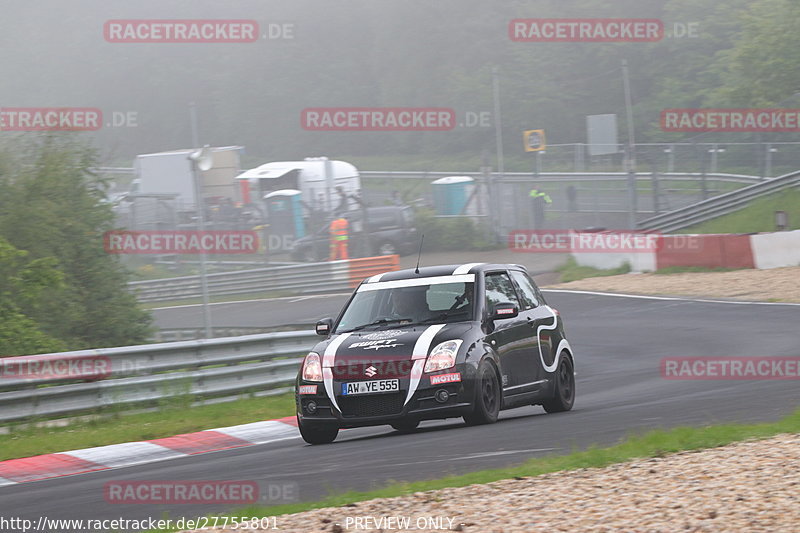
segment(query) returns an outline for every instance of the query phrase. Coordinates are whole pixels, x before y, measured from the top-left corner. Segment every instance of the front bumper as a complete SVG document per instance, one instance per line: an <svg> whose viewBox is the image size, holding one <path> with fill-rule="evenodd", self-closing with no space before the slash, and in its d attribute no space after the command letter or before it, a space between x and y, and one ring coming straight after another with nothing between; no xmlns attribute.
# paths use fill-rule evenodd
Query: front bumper
<svg viewBox="0 0 800 533"><path fill-rule="evenodd" d="M410 399L406 402L411 379L407 377L400 378L400 390L395 392L345 396L337 394L335 398L338 410L333 404L322 383L317 383L316 394L296 394L296 403L297 413L301 421L335 424L342 428L389 424L403 419L426 420L459 417L469 412L473 404L474 392L474 370L468 365L458 365L454 368L430 374L423 374L416 389ZM460 382L432 383L431 376L460 373ZM343 380L333 380L333 391L340 391ZM308 385L313 383L298 379L297 386ZM447 391L447 399L442 402L441 391ZM310 409L312 402L315 407Z"/></svg>

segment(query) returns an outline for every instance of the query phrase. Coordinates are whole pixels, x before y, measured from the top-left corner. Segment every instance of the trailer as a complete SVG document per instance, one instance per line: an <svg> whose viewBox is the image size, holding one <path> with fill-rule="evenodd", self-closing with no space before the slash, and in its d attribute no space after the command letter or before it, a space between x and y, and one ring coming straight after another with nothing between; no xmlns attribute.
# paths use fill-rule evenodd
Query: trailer
<svg viewBox="0 0 800 533"><path fill-rule="evenodd" d="M311 211L330 212L341 208L342 192L345 196L345 204L343 211L357 208L352 197L360 196L361 183L358 171L354 165L346 162L320 157L306 159L302 161L286 161L266 163L241 174L236 178L241 184L241 196L244 203L260 204L266 195L282 190L291 189L300 191L303 205L307 213Z"/></svg>
<svg viewBox="0 0 800 533"><path fill-rule="evenodd" d="M173 195L178 203L179 208L185 210L196 210L197 202L195 197L194 178L191 161L187 158L195 149L182 149L171 151L137 155L134 164L136 177L132 193L150 195ZM210 148L212 159L212 168L206 171L199 171L202 195L205 199L214 198L228 198L234 201L240 200L235 183L235 177L240 171L240 153L243 148L239 146Z"/></svg>

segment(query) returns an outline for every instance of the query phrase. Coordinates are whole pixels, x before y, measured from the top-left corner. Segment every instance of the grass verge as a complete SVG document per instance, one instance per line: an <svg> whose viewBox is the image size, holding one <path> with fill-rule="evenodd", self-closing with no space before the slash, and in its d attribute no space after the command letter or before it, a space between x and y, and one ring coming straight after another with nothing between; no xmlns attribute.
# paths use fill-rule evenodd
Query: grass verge
<svg viewBox="0 0 800 533"><path fill-rule="evenodd" d="M559 282L564 283L581 279L595 277L613 276L630 272L630 265L626 263L625 265L614 269L598 269L591 267L578 265L574 258L570 257L565 264L556 269L560 274ZM667 267L651 272L654 274L667 275L681 273L692 273L725 272L743 269L719 267L712 268L697 266L675 266L671 267Z"/></svg>
<svg viewBox="0 0 800 533"><path fill-rule="evenodd" d="M560 456L549 456L532 459L517 467L486 470L433 480L408 483L392 483L383 488L366 492L345 492L331 495L320 501L274 506L253 506L234 511L228 517L259 517L295 513L326 507L335 507L372 499L396 497L418 492L486 483L503 479L529 477L553 472L602 467L639 458L661 457L673 453L717 447L749 439L762 439L785 433L800 433L800 408L792 414L776 422L753 424L724 424L699 428L682 427L666 430L653 430L640 435L632 435L616 445L603 448L592 447L586 450Z"/></svg>
<svg viewBox="0 0 800 533"><path fill-rule="evenodd" d="M742 270L744 269L735 268L715 267L713 268L697 266L675 266L671 267L666 267L652 272L655 274L665 274L688 273L698 273L721 272L725 272L738 270Z"/></svg>
<svg viewBox="0 0 800 533"><path fill-rule="evenodd" d="M560 274L559 282L564 283L581 279L593 277L611 276L630 272L630 265L627 263L620 267L612 269L599 269L591 267L578 265L573 257L569 257L564 265L557 268L557 270Z"/></svg>
<svg viewBox="0 0 800 533"><path fill-rule="evenodd" d="M775 231L775 211L787 211L790 230L800 229L800 188L795 188L770 195L753 201L746 207L735 212L683 229L678 233L741 233L770 232Z"/></svg>
<svg viewBox="0 0 800 533"><path fill-rule="evenodd" d="M294 414L294 396L290 393L280 395L243 399L234 401L193 407L188 407L187 402L171 401L158 411L133 414L114 414L87 421L77 421L61 427L37 427L29 423L24 427L12 426L9 434L0 435L0 460L4 460L126 442L155 439L180 434L289 416Z"/></svg>

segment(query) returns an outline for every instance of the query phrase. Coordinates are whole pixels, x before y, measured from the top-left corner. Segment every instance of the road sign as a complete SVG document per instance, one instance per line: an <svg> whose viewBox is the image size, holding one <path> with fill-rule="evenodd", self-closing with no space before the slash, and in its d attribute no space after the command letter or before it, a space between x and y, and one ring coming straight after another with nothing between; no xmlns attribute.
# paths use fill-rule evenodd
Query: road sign
<svg viewBox="0 0 800 533"><path fill-rule="evenodd" d="M588 147L590 156L614 154L620 152L617 133L617 118L616 114L603 114L601 115L589 115L586 117L587 129Z"/></svg>
<svg viewBox="0 0 800 533"><path fill-rule="evenodd" d="M523 132L525 152L536 152L545 150L546 148L545 132L541 128L536 130L528 130Z"/></svg>

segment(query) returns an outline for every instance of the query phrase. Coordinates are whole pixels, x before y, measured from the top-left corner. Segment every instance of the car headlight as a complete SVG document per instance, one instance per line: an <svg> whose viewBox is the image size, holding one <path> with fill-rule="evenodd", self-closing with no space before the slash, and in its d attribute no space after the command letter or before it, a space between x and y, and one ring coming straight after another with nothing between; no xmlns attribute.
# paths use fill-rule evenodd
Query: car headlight
<svg viewBox="0 0 800 533"><path fill-rule="evenodd" d="M319 354L311 351L306 357L303 363L301 378L307 381L315 381L319 382L323 380L322 373L322 368Z"/></svg>
<svg viewBox="0 0 800 533"><path fill-rule="evenodd" d="M457 352L463 340L459 339L444 341L436 346L431 352L428 357L424 368L424 372L432 372L453 367L455 365Z"/></svg>

